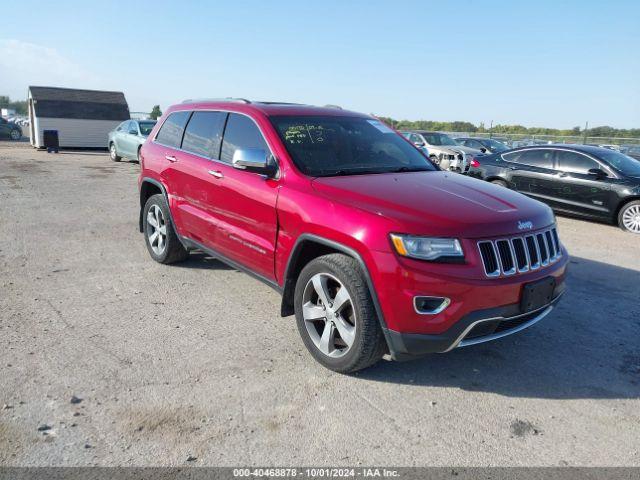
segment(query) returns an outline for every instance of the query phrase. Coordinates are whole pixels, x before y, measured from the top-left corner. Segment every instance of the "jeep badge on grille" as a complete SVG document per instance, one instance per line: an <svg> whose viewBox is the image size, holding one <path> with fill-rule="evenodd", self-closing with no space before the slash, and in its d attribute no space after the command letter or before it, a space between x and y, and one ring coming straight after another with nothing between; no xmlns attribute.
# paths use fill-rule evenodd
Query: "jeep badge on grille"
<svg viewBox="0 0 640 480"><path fill-rule="evenodd" d="M521 221L519 221L518 224L518 229L521 230L532 230L533 228L533 223L530 221L525 221L527 222Z"/></svg>

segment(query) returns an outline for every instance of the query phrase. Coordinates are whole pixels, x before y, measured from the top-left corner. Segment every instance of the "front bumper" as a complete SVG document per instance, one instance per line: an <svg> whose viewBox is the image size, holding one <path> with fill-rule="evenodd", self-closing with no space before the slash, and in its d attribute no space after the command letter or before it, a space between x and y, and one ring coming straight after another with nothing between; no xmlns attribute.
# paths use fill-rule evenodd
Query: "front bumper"
<svg viewBox="0 0 640 480"><path fill-rule="evenodd" d="M537 310L525 313L520 310L520 304L514 304L471 312L462 318L446 331L439 334L420 334L402 333L387 329L385 333L393 360L409 360L425 354L447 352L456 348L487 342L513 334L532 326L550 313L559 301L564 291L564 282L560 282L555 288L552 301Z"/></svg>

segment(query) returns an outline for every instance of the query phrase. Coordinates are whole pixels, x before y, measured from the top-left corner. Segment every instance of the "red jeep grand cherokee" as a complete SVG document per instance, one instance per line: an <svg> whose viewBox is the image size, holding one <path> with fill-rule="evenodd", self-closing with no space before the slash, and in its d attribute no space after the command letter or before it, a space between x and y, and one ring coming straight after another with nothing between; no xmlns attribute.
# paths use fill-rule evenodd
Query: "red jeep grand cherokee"
<svg viewBox="0 0 640 480"><path fill-rule="evenodd" d="M153 260L166 264L186 259L190 249L202 250L264 281L282 294L281 315L295 315L299 332L309 352L323 365L338 372L351 372L370 366L387 353L394 359L404 359L492 340L525 329L548 314L562 295L568 256L558 237L553 214L547 206L516 192L465 176L441 171L407 140L372 116L331 108L237 100L190 101L170 108L155 127L141 150L140 199L140 227Z"/></svg>

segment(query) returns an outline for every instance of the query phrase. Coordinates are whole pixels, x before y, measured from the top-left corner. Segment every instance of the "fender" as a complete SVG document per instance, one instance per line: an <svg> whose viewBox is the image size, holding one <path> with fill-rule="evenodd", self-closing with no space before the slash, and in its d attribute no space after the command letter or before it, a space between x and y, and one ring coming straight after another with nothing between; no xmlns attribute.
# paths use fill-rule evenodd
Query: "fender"
<svg viewBox="0 0 640 480"><path fill-rule="evenodd" d="M286 302L291 299L295 290L295 283L291 275L292 270L300 253L302 245L305 241L309 241L322 244L355 258L364 274L368 289L369 289L380 325L392 358L396 358L395 352L391 349L393 344L390 340L390 335L378 298L377 293L375 289L367 266L359 253L350 247L329 239L312 234L303 233L299 236L295 243L286 265L281 312L282 316L286 316L291 314L286 307Z"/></svg>
<svg viewBox="0 0 640 480"><path fill-rule="evenodd" d="M175 222L173 221L171 209L168 196L166 189L162 183L152 178L148 177L144 177L140 183L140 192L141 194L142 185L145 183L149 183L154 185L159 188L164 196L168 206L170 219L171 223L175 226ZM143 230L143 214L144 204L143 206L141 197L140 196L140 202L139 225L139 230L142 234Z"/></svg>

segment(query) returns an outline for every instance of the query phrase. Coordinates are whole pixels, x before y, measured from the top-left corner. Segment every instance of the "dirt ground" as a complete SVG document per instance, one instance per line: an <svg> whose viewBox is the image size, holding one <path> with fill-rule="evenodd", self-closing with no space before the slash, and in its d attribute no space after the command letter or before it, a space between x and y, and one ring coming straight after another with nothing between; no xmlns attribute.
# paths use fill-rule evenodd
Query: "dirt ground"
<svg viewBox="0 0 640 480"><path fill-rule="evenodd" d="M422 466L427 465L640 465L640 238L612 226L559 217L559 234L572 255L567 293L557 309L535 327L505 339L407 363L384 362L355 376L336 375L315 363L304 349L292 319L279 317L279 295L265 285L201 254L178 266L163 266L151 261L138 230L137 164L111 162L105 153L46 153L33 150L27 143L0 142L0 465L352 465Z"/></svg>

